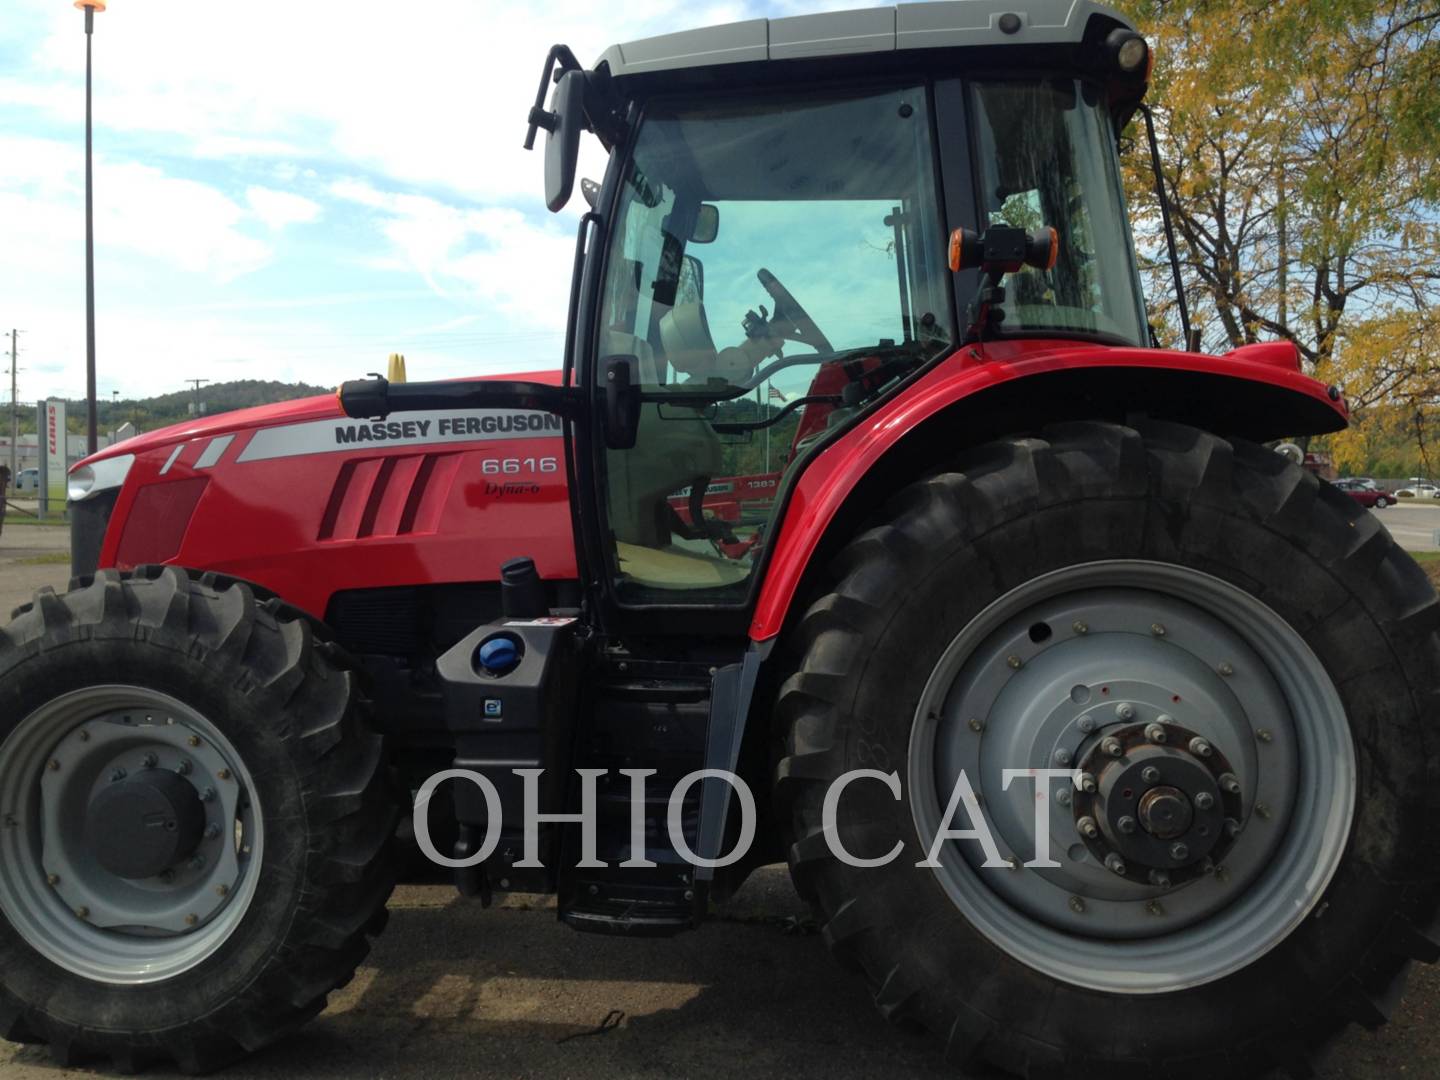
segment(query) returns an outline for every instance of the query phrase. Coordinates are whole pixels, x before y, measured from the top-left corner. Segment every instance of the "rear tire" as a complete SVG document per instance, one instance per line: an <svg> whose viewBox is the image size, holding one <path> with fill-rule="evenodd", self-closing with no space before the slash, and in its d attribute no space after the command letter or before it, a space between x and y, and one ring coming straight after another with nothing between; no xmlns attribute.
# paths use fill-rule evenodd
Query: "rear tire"
<svg viewBox="0 0 1440 1080"><path fill-rule="evenodd" d="M384 740L365 724L355 674L341 651L319 638L304 615L274 599L258 604L247 585L214 575L193 577L178 568L144 567L130 575L106 570L62 596L43 589L0 634L0 776L10 780L0 792L0 854L8 879L0 888L0 1037L49 1044L56 1060L66 1065L107 1058L126 1071L160 1060L190 1072L209 1072L292 1033L324 1008L327 993L348 981L368 951L367 933L379 932L393 881L392 843L397 811L387 784ZM109 785L154 782L181 808L179 832L207 830L166 868L100 869L95 802ZM166 905L184 914L176 927Z"/></svg>
<svg viewBox="0 0 1440 1080"><path fill-rule="evenodd" d="M777 715L787 750L777 769L777 801L790 828L789 861L798 889L817 907L826 942L844 963L863 972L884 1015L931 1029L959 1065L988 1063L1024 1077L1251 1076L1277 1066L1305 1076L1311 1051L1349 1020L1374 1028L1390 1017L1411 962L1440 959L1440 842L1431 826L1440 798L1440 741L1432 725L1440 706L1440 603L1424 574L1363 507L1268 450L1173 424L1130 428L1095 423L1058 426L1042 438L997 441L901 493L837 558L830 587L793 628L789 645L804 659L779 693ZM1030 953L956 900L943 872L914 866L930 848L912 778L921 731L948 715L930 686L948 650L988 609L1042 578L1118 561L1154 569L1154 580L1214 581L1216 594L1243 596L1256 622L1273 616L1321 665L1280 675L1334 691L1344 740L1316 753L1331 731L1301 709L1296 716L1298 798L1329 812L1325 792L1305 788L1327 761L1352 761L1353 813L1344 805L1337 836L1306 830L1304 814L1285 824L1279 844L1310 842L1334 855L1334 874L1304 895L1298 925L1278 923L1254 906L1257 931L1233 971L1216 965L1199 985L1185 985L1185 971L1123 989L1124 964L1107 977L1063 973L1064 951ZM837 837L856 858L880 858L903 842L902 856L879 869L847 866L831 849L822 830L825 792L836 778L857 768L897 774L903 798L872 779L851 784L839 805ZM1004 899L1012 883L1038 879L1040 871L1022 867L973 872L993 899L982 900L1046 942L1066 934L1060 915L1047 921ZM1079 618L1052 627L1037 623L1018 671L1089 630ZM1124 680L1133 657L1150 657L1167 631L1158 619L1122 641L1113 679ZM1142 923L1123 928L1114 950L1180 941L1185 929L1152 930ZM1153 925L1210 883L1199 876L1161 891ZM993 714L960 712L959 730L941 730L954 746L977 738ZM1052 857L1081 863L1093 856L1073 837L1052 833ZM1231 857L1239 860L1246 835L1283 820L1283 806L1254 817L1248 815ZM1105 955L1087 951L1110 930L1071 934L1076 957ZM1262 890L1249 886L1226 908L1249 912ZM1225 918L1219 911L1195 915L1197 936ZM999 808L1007 796L976 784L985 808ZM1108 902L1077 894L1071 900L1092 915ZM1064 762L1027 758L1005 767L1055 767ZM1241 759L1258 752L1253 745L1216 747ZM1241 718L1260 710L1237 689ZM1001 651L997 685L1012 677ZM1254 625L1226 626L1216 628L1245 637ZM1216 669L1197 668L1193 677L1203 685ZM1347 783L1342 769L1330 773L1338 792ZM992 737L1015 737L1009 720ZM940 861L958 859L952 840ZM1268 714L1247 721L1276 728Z"/></svg>

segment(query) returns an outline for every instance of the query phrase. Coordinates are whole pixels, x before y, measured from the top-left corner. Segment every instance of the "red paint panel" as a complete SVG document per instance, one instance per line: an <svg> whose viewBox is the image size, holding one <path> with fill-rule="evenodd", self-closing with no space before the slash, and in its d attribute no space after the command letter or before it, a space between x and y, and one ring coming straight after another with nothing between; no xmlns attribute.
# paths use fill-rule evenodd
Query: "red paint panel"
<svg viewBox="0 0 1440 1080"><path fill-rule="evenodd" d="M208 484L207 477L199 476L176 482L153 484L141 490L131 504L119 542L115 562L122 570L140 565L166 562L176 557L197 505Z"/></svg>
<svg viewBox="0 0 1440 1080"><path fill-rule="evenodd" d="M1349 415L1343 400L1331 400L1328 386L1299 372L1291 360L1295 348L1288 343L1253 346L1220 357L1131 347L1111 347L1037 339L989 343L982 348L969 346L936 367L826 449L804 472L797 484L775 536L776 544L750 627L752 640L766 640L779 634L795 591L827 527L862 476L909 431L956 402L1010 380L1060 371L1087 368L1145 368L1221 375L1284 389L1320 402L1344 419Z"/></svg>

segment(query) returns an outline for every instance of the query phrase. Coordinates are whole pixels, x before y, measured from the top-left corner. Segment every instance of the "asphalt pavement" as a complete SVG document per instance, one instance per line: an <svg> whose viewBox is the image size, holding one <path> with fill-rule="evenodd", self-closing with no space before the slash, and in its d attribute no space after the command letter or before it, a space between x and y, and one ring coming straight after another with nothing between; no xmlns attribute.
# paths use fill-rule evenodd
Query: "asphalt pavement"
<svg viewBox="0 0 1440 1080"><path fill-rule="evenodd" d="M1426 500L1421 503L1404 502L1376 513L1378 517L1401 546L1410 551L1440 551L1440 501Z"/></svg>

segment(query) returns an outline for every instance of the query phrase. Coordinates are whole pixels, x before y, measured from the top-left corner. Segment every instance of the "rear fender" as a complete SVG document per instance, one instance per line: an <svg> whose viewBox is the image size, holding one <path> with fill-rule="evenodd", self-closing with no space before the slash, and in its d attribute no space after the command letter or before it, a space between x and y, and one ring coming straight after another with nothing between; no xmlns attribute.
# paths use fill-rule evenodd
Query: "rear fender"
<svg viewBox="0 0 1440 1080"><path fill-rule="evenodd" d="M751 640L764 641L779 635L806 581L901 487L949 462L960 452L1007 435L1037 432L1050 423L1089 419L1124 423L1143 417L1181 422L1225 435L1260 441L1343 430L1349 418L1341 392L1301 374L1293 345L1279 343L1252 346L1221 357L1138 349L1093 349L992 359L998 350L989 346L984 357L973 347L939 366L825 449L801 476L787 504L750 629Z"/></svg>

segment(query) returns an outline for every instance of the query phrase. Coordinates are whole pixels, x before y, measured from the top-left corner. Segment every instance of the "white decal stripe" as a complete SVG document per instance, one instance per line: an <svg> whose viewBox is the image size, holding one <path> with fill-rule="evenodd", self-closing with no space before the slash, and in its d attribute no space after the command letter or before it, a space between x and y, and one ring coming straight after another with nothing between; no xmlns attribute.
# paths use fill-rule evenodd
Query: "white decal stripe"
<svg viewBox="0 0 1440 1080"><path fill-rule="evenodd" d="M217 464L236 437L232 434L213 438L205 449L195 466L196 470L210 468Z"/></svg>
<svg viewBox="0 0 1440 1080"><path fill-rule="evenodd" d="M396 414L386 421L353 420L343 417L258 430L236 459L241 463L313 454L385 449L395 447L561 437L562 430L559 418L539 411L489 409L454 412L433 411Z"/></svg>
<svg viewBox="0 0 1440 1080"><path fill-rule="evenodd" d="M168 459L159 471L159 475L164 475L168 473L179 457L187 444L183 442L175 446Z"/></svg>

